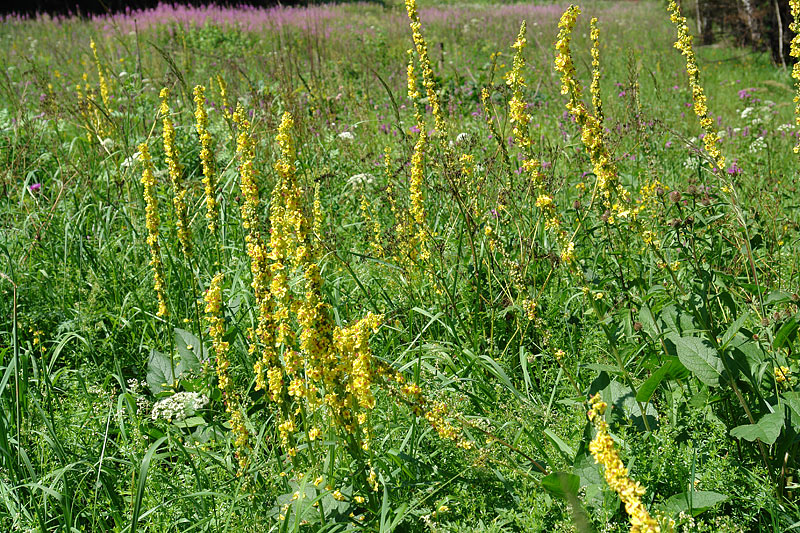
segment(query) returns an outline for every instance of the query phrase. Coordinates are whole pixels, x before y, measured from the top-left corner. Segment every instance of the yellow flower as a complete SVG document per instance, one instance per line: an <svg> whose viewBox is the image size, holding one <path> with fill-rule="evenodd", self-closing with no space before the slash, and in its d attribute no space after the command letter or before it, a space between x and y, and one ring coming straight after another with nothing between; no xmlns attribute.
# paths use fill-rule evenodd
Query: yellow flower
<svg viewBox="0 0 800 533"><path fill-rule="evenodd" d="M104 106L108 109L110 109L110 91L108 82L104 74L102 66L99 57L96 44L92 38L90 41L90 46L92 50L95 63L97 69L101 96Z"/></svg>
<svg viewBox="0 0 800 533"><path fill-rule="evenodd" d="M157 316L163 317L169 315L166 300L166 285L163 272L163 265L160 257L159 230L160 220L158 210L158 205L155 188L156 184L151 156L147 144L143 143L138 146L143 168L141 181L144 191L146 226L148 230L147 242L149 246L151 254L150 264L153 270L155 290L158 302Z"/></svg>
<svg viewBox="0 0 800 533"><path fill-rule="evenodd" d="M594 111L596 117L601 124L603 121L602 102L600 94L600 80L601 76L600 72L599 51L600 47L599 42L599 31L597 27L597 18L593 17L590 22L590 35L592 42L591 56L592 58L592 79L590 89Z"/></svg>
<svg viewBox="0 0 800 533"><path fill-rule="evenodd" d="M789 367L784 366L774 367L774 375L776 383L777 383L788 388L792 380L791 371Z"/></svg>
<svg viewBox="0 0 800 533"><path fill-rule="evenodd" d="M203 179L208 227L212 234L216 234L219 216L216 195L217 185L215 171L216 173L211 136L208 130L208 118L205 106L205 87L198 85L193 90L194 101L196 106L195 110L196 128L201 145L200 158L204 177Z"/></svg>
<svg viewBox="0 0 800 533"><path fill-rule="evenodd" d="M177 233L185 257L189 258L192 254L191 234L189 226L188 211L185 198L187 191L183 182L183 170L178 160L177 150L175 144L175 133L174 126L170 117L170 110L168 102L169 91L165 86L160 93L161 102L160 113L162 117L164 151L173 188L173 203L176 214Z"/></svg>
<svg viewBox="0 0 800 533"><path fill-rule="evenodd" d="M789 0L790 9L792 17L792 21L789 27L791 31L795 33L790 45L790 56L800 60L800 0ZM794 99L795 105L795 120L797 125L800 125L800 61L795 61L792 68L792 77L795 81L796 89L796 95ZM794 148L794 153L800 153L800 140Z"/></svg>
<svg viewBox="0 0 800 533"><path fill-rule="evenodd" d="M590 399L591 408L588 413L589 418L594 424L597 432L589 447L590 451L595 459L596 463L603 465L605 479L608 485L617 493L624 504L631 526L631 533L660 533L660 528L657 523L650 515L641 500L646 491L644 487L630 478L628 472L620 458L609 432L609 426L602 417L608 405L603 401L599 393Z"/></svg>
<svg viewBox="0 0 800 533"><path fill-rule="evenodd" d="M718 136L713 126L713 121L708 115L707 102L704 89L700 83L700 74L692 44L692 37L689 31L686 18L682 16L680 7L675 0L671 0L667 8L670 14L670 18L678 30L678 38L674 45L686 59L686 70L694 104L694 112L700 120L701 126L705 133L703 140L706 151L714 161L718 172L723 172L725 160L717 144Z"/></svg>
<svg viewBox="0 0 800 533"><path fill-rule="evenodd" d="M447 131L446 124L440 104L440 100L436 90L436 86L426 43L421 31L421 23L417 9L416 0L405 0L405 5L410 22L410 26L418 58L422 76L422 84L424 88L435 119L435 127L436 131L442 138L446 137ZM409 91L411 92L410 80L409 82Z"/></svg>

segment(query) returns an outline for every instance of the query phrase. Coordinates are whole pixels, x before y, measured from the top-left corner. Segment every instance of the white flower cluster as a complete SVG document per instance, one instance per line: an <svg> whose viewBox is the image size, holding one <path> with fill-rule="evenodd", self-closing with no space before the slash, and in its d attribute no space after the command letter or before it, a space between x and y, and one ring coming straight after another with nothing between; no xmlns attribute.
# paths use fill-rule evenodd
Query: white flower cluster
<svg viewBox="0 0 800 533"><path fill-rule="evenodd" d="M766 149L767 145L766 140L762 137L757 137L750 143L749 151L751 154L759 152Z"/></svg>
<svg viewBox="0 0 800 533"><path fill-rule="evenodd" d="M366 173L360 173L362 174L357 174L350 177L347 182L352 188L356 190L366 186L370 185L374 182L375 178L373 175Z"/></svg>
<svg viewBox="0 0 800 533"><path fill-rule="evenodd" d="M749 122L753 127L768 123L773 115L773 109L776 103L766 100L755 106L749 106L740 111L740 118Z"/></svg>
<svg viewBox="0 0 800 533"><path fill-rule="evenodd" d="M194 414L194 412L206 406L209 401L208 397L199 393L193 392L180 392L160 400L154 404L151 416L154 421L161 419L168 421L166 422L180 421Z"/></svg>

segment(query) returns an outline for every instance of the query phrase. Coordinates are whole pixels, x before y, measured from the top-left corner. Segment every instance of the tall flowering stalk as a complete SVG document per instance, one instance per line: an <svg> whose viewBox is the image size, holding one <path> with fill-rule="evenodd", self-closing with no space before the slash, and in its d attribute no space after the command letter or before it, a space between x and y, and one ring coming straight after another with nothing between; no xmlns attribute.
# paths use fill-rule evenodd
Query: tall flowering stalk
<svg viewBox="0 0 800 533"><path fill-rule="evenodd" d="M222 394L222 399L226 409L230 416L231 429L235 436L236 456L241 469L247 465L247 453L249 449L249 432L245 424L242 408L238 404L238 394L230 375L230 361L228 354L230 347L229 343L224 340L225 328L225 322L222 310L222 286L224 279L224 275L221 271L213 278L205 295L205 313L216 361L215 368L218 380L218 386Z"/></svg>
<svg viewBox="0 0 800 533"><path fill-rule="evenodd" d="M223 115L227 119L232 119L232 115L228 98L227 85L225 81L221 75L217 75L216 79L220 97L221 108Z"/></svg>
<svg viewBox="0 0 800 533"><path fill-rule="evenodd" d="M260 350L260 354L253 365L256 379L255 390L267 389L274 401L279 401L283 380L278 357L275 351L274 329L270 291L270 274L268 254L261 231L261 218L259 214L260 198L254 167L254 142L251 136L250 125L242 108L239 105L231 117L237 126L236 151L239 164L240 185L243 201L240 209L242 225L246 232L245 238L246 250L251 263L252 288L257 308L257 323L255 329L250 332L249 352L253 354Z"/></svg>
<svg viewBox="0 0 800 533"><path fill-rule="evenodd" d="M659 533L661 530L656 520L652 518L641 500L646 491L642 485L629 477L628 471L615 448L613 440L609 433L609 427L603 416L607 405L597 393L591 400L591 407L588 413L589 418L596 428L596 435L589 446L590 451L598 464L602 464L604 468L604 476L607 483L619 496L625 506L631 526L631 533Z"/></svg>
<svg viewBox="0 0 800 533"><path fill-rule="evenodd" d="M790 9L792 17L792 21L790 24L790 30L795 33L790 45L790 55L797 60L793 65L792 70L792 77L795 81L796 89L796 94L794 98L795 108L796 124L800 126L800 0L789 0ZM794 148L794 153L800 153L800 140Z"/></svg>
<svg viewBox="0 0 800 533"><path fill-rule="evenodd" d="M718 134L714 126L714 121L709 115L706 96L700 81L700 73L692 45L693 38L690 33L686 18L681 15L680 7L675 0L671 0L667 7L672 22L677 27L678 37L674 45L686 59L686 69L694 103L694 112L700 120L700 125L704 132L703 142L706 151L714 162L718 173L722 172L725 167L725 160L718 146Z"/></svg>
<svg viewBox="0 0 800 533"><path fill-rule="evenodd" d="M592 42L591 55L592 59L591 63L592 67L592 78L590 86L590 91L592 98L592 102L595 116L600 124L604 123L604 118L602 108L602 101L600 91L600 81L601 77L600 66L600 53L599 30L597 26L598 19L594 16L590 22L590 37Z"/></svg>
<svg viewBox="0 0 800 533"><path fill-rule="evenodd" d="M598 62L593 73L592 98L596 112L593 116L581 99L581 87L577 80L570 46L572 33L580 11L579 6L571 5L563 14L558 25L559 29L556 46L555 70L561 74L561 94L569 96L566 107L581 129L581 139L590 157L596 179L592 200L599 196L605 209L611 211L608 220L611 224L618 218L626 218L631 216L630 195L619 182L616 166L605 142L601 110L602 106L599 90L599 54L594 53L594 49L599 47L599 32L594 22L592 26L593 52L593 63Z"/></svg>
<svg viewBox="0 0 800 533"><path fill-rule="evenodd" d="M421 23L417 9L416 0L406 0L405 5L410 22L410 26L417 54L422 77L422 83L435 120L435 128L438 134L444 138L447 134L447 128L443 112L441 108L439 96L436 92L436 86L428 52L427 44L421 32ZM409 93L411 88L409 85Z"/></svg>
<svg viewBox="0 0 800 533"><path fill-rule="evenodd" d="M290 323L291 302L292 296L288 281L291 267L303 264L308 253L305 243L306 222L299 208L301 192L296 183L295 148L291 132L294 122L290 113L286 112L282 117L276 138L279 146L279 156L274 166L279 178L273 189L270 210L270 251L269 256L272 275L270 290L275 305L273 313L276 326L276 336L275 345L283 350L286 373L290 375L297 373L300 362L294 350L295 342L295 335Z"/></svg>
<svg viewBox="0 0 800 533"><path fill-rule="evenodd" d="M160 219L158 211L158 203L156 195L156 183L152 159L147 144L143 143L138 146L143 168L141 180L144 190L146 225L148 232L147 242L150 249L151 257L150 264L153 270L155 292L158 302L157 316L164 317L169 316L166 300L166 286L161 258L159 240L159 233Z"/></svg>
<svg viewBox="0 0 800 533"><path fill-rule="evenodd" d="M532 142L528 134L528 125L531 118L526 109L523 92L525 85L524 71L525 63L523 51L527 43L526 34L526 21L523 21L520 27L519 33L512 47L515 51L512 68L505 77L505 81L512 92L512 97L508 104L509 108L509 119L513 127L512 131L516 144L524 149L531 146ZM538 161L533 160L528 165L535 170L538 166Z"/></svg>
<svg viewBox="0 0 800 533"><path fill-rule="evenodd" d="M97 71L102 101L106 109L110 109L110 90L108 82L103 71L102 65L100 61L95 41L91 38L90 42L90 46L92 50L93 56Z"/></svg>
<svg viewBox="0 0 800 533"><path fill-rule="evenodd" d="M514 141L521 150L530 152L533 142L528 131L528 125L531 118L526 109L523 91L525 84L524 70L525 64L523 52L527 44L526 33L526 24L523 20L517 38L512 46L515 51L512 68L505 77L506 83L511 90L512 96L509 102L509 119L513 126L513 132ZM574 244L564 228L551 193L545 189L545 182L544 175L540 172L541 165L539 161L528 153L528 157L523 161L523 171L528 175L536 197L536 205L544 216L546 229L553 231L560 249L561 260L566 263L571 263L574 259Z"/></svg>
<svg viewBox="0 0 800 533"><path fill-rule="evenodd" d="M175 132L174 125L170 116L170 110L168 101L169 91L165 86L160 93L161 104L160 113L162 117L163 135L163 145L169 174L173 188L173 203L176 215L177 232L184 256L188 259L192 256L192 244L188 216L188 210L185 199L187 192L183 179L183 170L178 159L178 155L175 143Z"/></svg>
<svg viewBox="0 0 800 533"><path fill-rule="evenodd" d="M417 141L415 145L411 160L411 174L409 186L409 196L410 200L409 213L411 218L410 222L411 226L406 233L410 238L407 251L412 259L417 258L425 262L430 256L427 246L427 226L424 199L424 165L427 135L423 128L419 132Z"/></svg>
<svg viewBox="0 0 800 533"><path fill-rule="evenodd" d="M203 174L203 181L205 197L206 213L208 228L212 234L216 235L219 222L219 210L216 198L217 182L215 163L212 144L212 137L208 130L208 118L206 107L205 87L201 85L194 86L193 94L195 109L196 130L198 134L201 146L200 157Z"/></svg>
<svg viewBox="0 0 800 533"><path fill-rule="evenodd" d="M384 250L381 243L382 235L382 228L379 220L372 215L370 205L366 195L362 194L360 201L360 208L362 216L368 236L367 238L371 252L375 257L382 258L384 254Z"/></svg>

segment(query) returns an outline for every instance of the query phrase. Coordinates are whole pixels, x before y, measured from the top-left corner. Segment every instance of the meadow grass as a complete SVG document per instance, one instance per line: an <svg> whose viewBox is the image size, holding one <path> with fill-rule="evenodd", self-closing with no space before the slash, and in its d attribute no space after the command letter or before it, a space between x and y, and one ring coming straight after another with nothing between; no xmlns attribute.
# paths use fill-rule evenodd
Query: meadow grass
<svg viewBox="0 0 800 533"><path fill-rule="evenodd" d="M0 308L0 529L10 531L730 531L788 531L798 527L796 460L800 410L797 380L798 230L793 80L764 55L723 45L675 50L679 34L664 3L592 2L578 12L567 5L407 2L268 9L167 7L91 19L7 17L0 27Z"/></svg>

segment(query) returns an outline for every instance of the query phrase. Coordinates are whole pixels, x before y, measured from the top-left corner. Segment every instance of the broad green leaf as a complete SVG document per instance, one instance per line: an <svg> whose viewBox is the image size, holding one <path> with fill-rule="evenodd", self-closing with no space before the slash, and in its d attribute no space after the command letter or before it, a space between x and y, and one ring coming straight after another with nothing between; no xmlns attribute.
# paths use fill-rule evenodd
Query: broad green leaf
<svg viewBox="0 0 800 533"><path fill-rule="evenodd" d="M567 444L557 435L551 430L548 428L544 430L545 434L551 442L559 451L566 460L571 463L575 455L575 451Z"/></svg>
<svg viewBox="0 0 800 533"><path fill-rule="evenodd" d="M764 302L765 305L780 303L784 303L792 301L792 294L784 291L776 290L769 293Z"/></svg>
<svg viewBox="0 0 800 533"><path fill-rule="evenodd" d="M566 500L569 498L569 495L576 497L580 488L580 477L574 474L563 472L554 472L544 477L541 482L543 488L556 497Z"/></svg>
<svg viewBox="0 0 800 533"><path fill-rule="evenodd" d="M155 350L152 350L148 359L148 367L146 379L151 392L155 395L172 386L175 380L169 357Z"/></svg>
<svg viewBox="0 0 800 533"><path fill-rule="evenodd" d="M765 415L755 424L749 424L743 425L733 428L730 432L731 436L752 442L757 439L766 444L774 444L777 439L784 424L784 416L783 412L776 412Z"/></svg>
<svg viewBox="0 0 800 533"><path fill-rule="evenodd" d="M638 319L642 326L643 331L649 335L653 339L657 338L658 334L658 329L656 324L653 319L654 315L651 310L647 305L642 305L639 311Z"/></svg>
<svg viewBox="0 0 800 533"><path fill-rule="evenodd" d="M179 328L174 329L175 344L177 351L180 356L180 360L176 368L177 378L183 374L190 371L199 371L201 367L201 362L207 358L207 353L199 338L190 332Z"/></svg>
<svg viewBox="0 0 800 533"><path fill-rule="evenodd" d="M719 379L724 369L722 361L713 347L704 339L696 337L683 337L670 333L667 338L675 344L680 362L696 376L700 381L709 386L719 386Z"/></svg>
<svg viewBox="0 0 800 533"><path fill-rule="evenodd" d="M688 373L686 369L678 359L671 357L642 384L637 392L636 400L640 402L648 402L661 382L665 379L676 379L684 376Z"/></svg>
<svg viewBox="0 0 800 533"><path fill-rule="evenodd" d="M777 349L783 347L787 342L792 340L797 336L798 326L800 323L800 313L797 313L784 323L775 335L774 342L774 347Z"/></svg>
<svg viewBox="0 0 800 533"><path fill-rule="evenodd" d="M724 348L734 337L742 327L747 319L749 318L750 314L749 312L745 312L745 313L738 317L728 328L723 336L721 344Z"/></svg>
<svg viewBox="0 0 800 533"><path fill-rule="evenodd" d="M696 516L709 509L729 499L729 496L712 491L688 491L683 493L671 496L664 504L665 509L668 513L676 515L682 512L687 512L691 511L692 516Z"/></svg>

